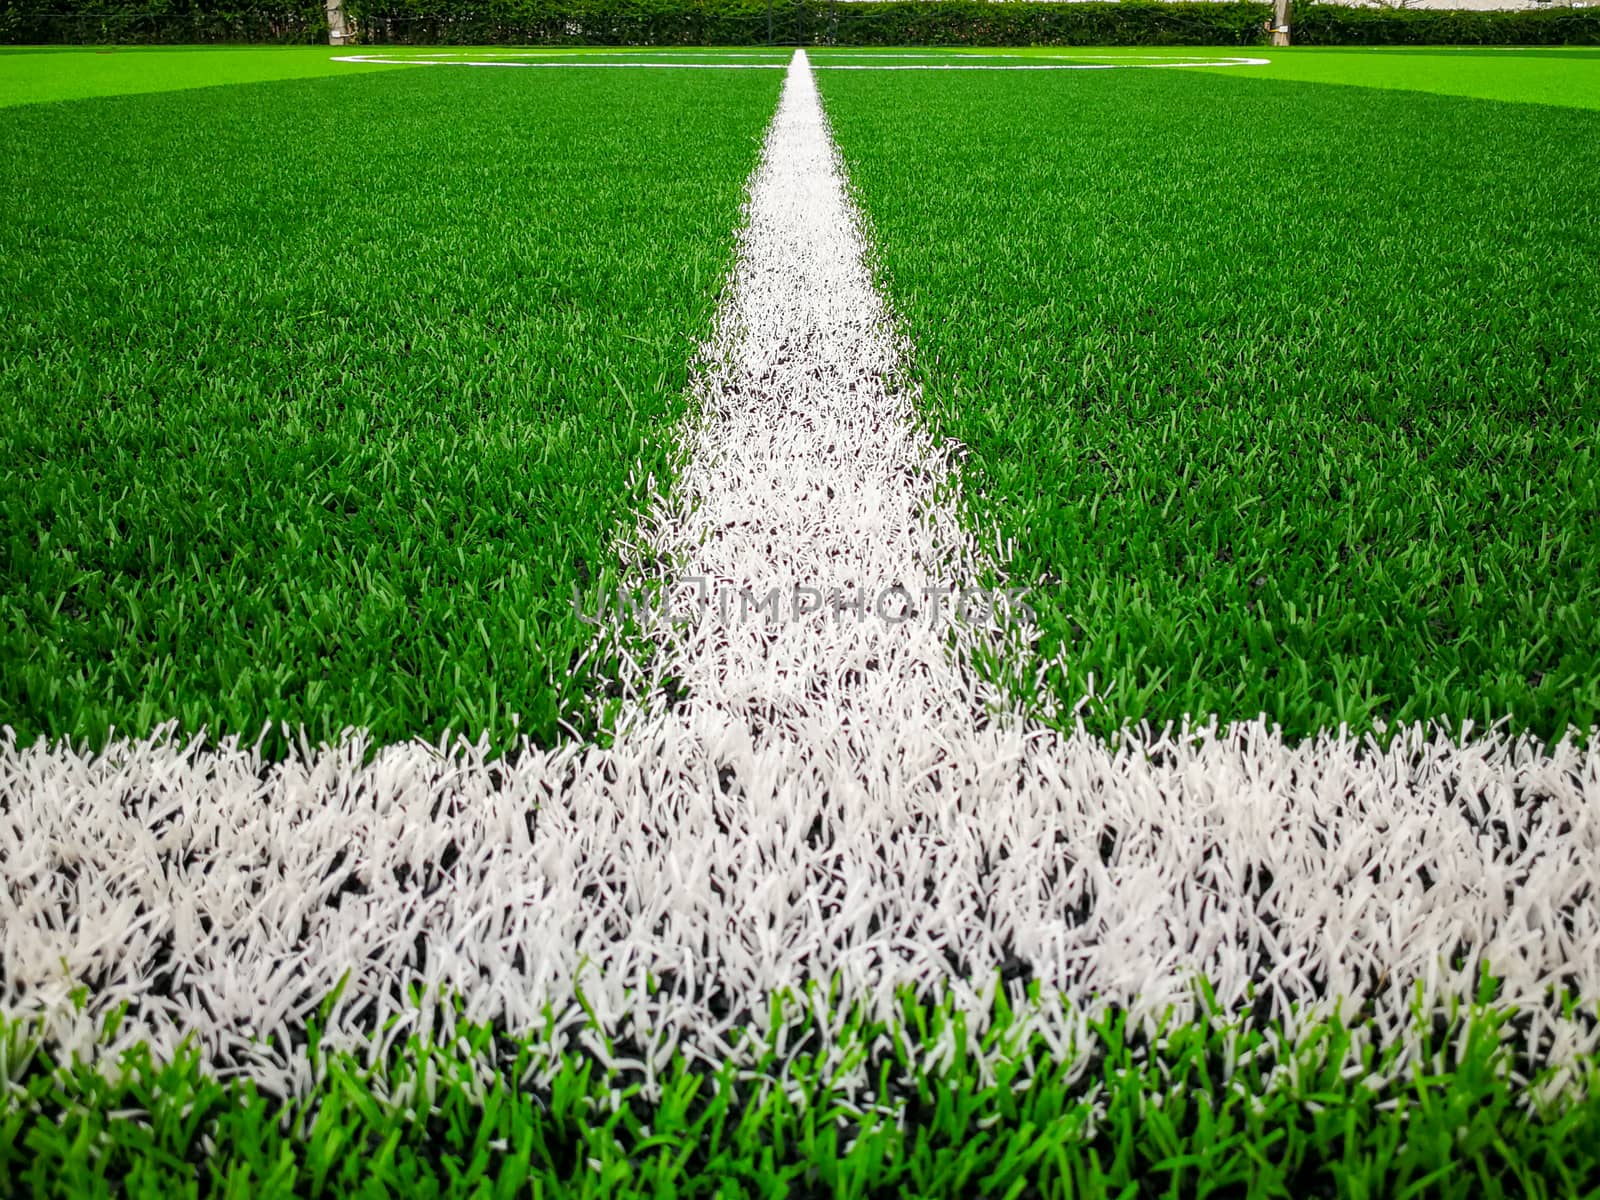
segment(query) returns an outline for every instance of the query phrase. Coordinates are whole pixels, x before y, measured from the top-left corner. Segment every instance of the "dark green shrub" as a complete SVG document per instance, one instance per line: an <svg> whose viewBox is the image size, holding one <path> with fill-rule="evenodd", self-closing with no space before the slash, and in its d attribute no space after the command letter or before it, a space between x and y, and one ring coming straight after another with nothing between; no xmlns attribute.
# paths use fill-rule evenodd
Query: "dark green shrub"
<svg viewBox="0 0 1600 1200"><path fill-rule="evenodd" d="M264 0L248 3L216 3L209 0L95 0L94 4L62 0L0 0L0 42L15 44L196 44L219 43L303 43L327 41L328 28L323 0Z"/></svg>
<svg viewBox="0 0 1600 1200"><path fill-rule="evenodd" d="M1214 3L1125 0L1121 2L1050 3L1039 0L773 0L601 0L350 0L350 10L367 41L423 44L566 43L656 45L781 43L794 44L983 46L988 45L1258 45L1266 40L1261 26L1271 12L1268 3L1248 0ZM1307 45L1448 44L1600 44L1600 10L1567 8L1506 12L1357 8L1334 4L1303 4L1294 13L1294 40Z"/></svg>
<svg viewBox="0 0 1600 1200"><path fill-rule="evenodd" d="M1318 45L1600 45L1600 9L1561 7L1506 11L1393 9L1312 3L1295 5L1292 34L1297 44Z"/></svg>

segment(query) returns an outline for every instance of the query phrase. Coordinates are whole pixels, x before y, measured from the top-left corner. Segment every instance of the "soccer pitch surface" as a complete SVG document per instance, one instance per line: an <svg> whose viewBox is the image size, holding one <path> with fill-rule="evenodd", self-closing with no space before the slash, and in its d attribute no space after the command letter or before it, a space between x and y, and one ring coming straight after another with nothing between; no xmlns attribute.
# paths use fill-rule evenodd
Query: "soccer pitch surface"
<svg viewBox="0 0 1600 1200"><path fill-rule="evenodd" d="M245 1194L1029 1195L1586 1194L1600 1186L1600 759L1600 491L1593 460L1600 419L1600 55L1582 51L508 49L0 52L0 200L0 1019L0 1191L230 1190Z"/></svg>

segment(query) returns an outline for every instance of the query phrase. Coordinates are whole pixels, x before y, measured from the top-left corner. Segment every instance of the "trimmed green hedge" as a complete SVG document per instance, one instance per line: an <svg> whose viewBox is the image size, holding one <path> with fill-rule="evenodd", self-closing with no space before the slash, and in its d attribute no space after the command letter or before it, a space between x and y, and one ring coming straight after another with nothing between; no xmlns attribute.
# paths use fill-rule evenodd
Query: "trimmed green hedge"
<svg viewBox="0 0 1600 1200"><path fill-rule="evenodd" d="M662 0L348 0L347 9L367 43L430 44L503 44L724 45L778 43L872 45L1261 45L1268 4L1254 0L1049 3L1038 0L773 0ZM267 0L247 7L210 0L0 0L0 42L145 42L312 41L326 39L322 0ZM1515 44L1520 45L1600 44L1600 8L1552 8L1513 12L1383 9L1312 3L1295 6L1294 40L1305 45Z"/></svg>
<svg viewBox="0 0 1600 1200"><path fill-rule="evenodd" d="M1118 2L1046 3L1039 0L777 0L770 6L761 0L347 0L365 41L420 44L571 43L638 45L784 43L864 45L1198 45L1262 45L1270 4L1249 0L1215 3L1126 0ZM1600 44L1600 9L1553 9L1507 12L1354 8L1337 4L1300 4L1293 19L1295 41L1308 45L1437 44Z"/></svg>
<svg viewBox="0 0 1600 1200"><path fill-rule="evenodd" d="M1265 3L1153 3L1131 0L1121 3L1042 3L1014 0L908 0L904 2L840 3L832 7L838 13L836 41L847 44L1016 45L1241 45L1260 40L1262 24L1271 11Z"/></svg>
<svg viewBox="0 0 1600 1200"><path fill-rule="evenodd" d="M766 44L770 32L766 0L494 0L463 5L459 0L346 0L348 15L360 30L360 40L370 44L454 45L531 44L666 45L725 45ZM774 4L772 38L779 41L794 41L798 4ZM805 6L815 12L815 2Z"/></svg>
<svg viewBox="0 0 1600 1200"><path fill-rule="evenodd" d="M1043 4L1034 0L778 0L769 7L765 0L501 0L464 9L458 0L350 0L349 10L365 41L419 44L489 44L501 42L663 45L764 43L770 40L781 43L871 45L1246 45L1260 40L1269 5L1251 0L1215 3L1100 2Z"/></svg>
<svg viewBox="0 0 1600 1200"><path fill-rule="evenodd" d="M1557 7L1516 11L1434 10L1357 7L1328 3L1295 5L1291 34L1296 44L1329 46L1340 45L1600 45L1600 7L1585 8Z"/></svg>
<svg viewBox="0 0 1600 1200"><path fill-rule="evenodd" d="M203 44L226 43L311 43L327 41L328 28L323 0L267 0L263 3L217 3L212 0L124 0L120 3L98 0L90 5L69 0L0 0L0 43L21 44Z"/></svg>

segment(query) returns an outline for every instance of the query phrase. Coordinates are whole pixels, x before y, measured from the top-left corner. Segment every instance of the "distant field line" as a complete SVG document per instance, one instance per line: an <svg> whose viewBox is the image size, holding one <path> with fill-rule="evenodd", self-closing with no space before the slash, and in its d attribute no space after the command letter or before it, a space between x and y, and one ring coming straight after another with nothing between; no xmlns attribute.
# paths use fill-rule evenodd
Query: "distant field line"
<svg viewBox="0 0 1600 1200"><path fill-rule="evenodd" d="M607 61L563 61L541 62L388 57L357 55L336 57L333 61L371 65L447 65L473 67L554 68L633 68L734 70L743 69L766 70L785 70L788 64L780 62L741 63L727 62Z"/></svg>
<svg viewBox="0 0 1600 1200"><path fill-rule="evenodd" d="M416 47L418 57L441 58L469 56L483 58L614 58L636 56L642 53L655 55L660 58L753 59L769 59L788 66L789 52L783 49L744 51L684 50L657 48L540 47L511 49L475 48L457 50ZM403 52L403 48L394 52L398 55Z"/></svg>
<svg viewBox="0 0 1600 1200"><path fill-rule="evenodd" d="M813 65L816 70L857 71L903 71L944 70L967 71L1035 71L1206 68L1269 65L1270 60L1251 58L1232 58L1203 61L1154 62L1037 63L1015 64L915 63L878 65L819 63Z"/></svg>
<svg viewBox="0 0 1600 1200"><path fill-rule="evenodd" d="M1033 62L1004 64L963 62L918 63L854 63L818 62L811 64L813 70L862 71L1034 71L1200 68L1270 65L1270 60L1262 58L1234 57L1203 60L1158 61L1128 61L1136 56L1090 55L1074 55L1074 59L1100 58L1114 61L1092 62ZM554 68L624 68L736 70L741 69L786 70L788 63L777 61L751 62L694 62L663 59L618 61L593 57L554 58L550 61L511 61L509 55L470 58L361 55L336 56L333 61L369 65L446 65L476 67ZM850 57L892 57L861 54ZM544 52L517 52L533 56Z"/></svg>
<svg viewBox="0 0 1600 1200"><path fill-rule="evenodd" d="M514 49L478 48L455 49L416 47L414 58L458 61L467 57L501 59L530 58L577 58L594 59L636 57L641 54L652 55L654 60L685 59L774 59L787 68L792 51L786 49L717 51L652 47L644 48L546 47ZM833 58L910 59L1015 59L1061 61L1089 59L1120 60L1171 60L1172 54L1075 52L1025 52L1010 50L971 50L963 48L948 48L913 51L881 51L869 48L836 46L815 48L813 52ZM407 48L373 53L392 53L397 57L405 57ZM348 55L334 61L348 61Z"/></svg>

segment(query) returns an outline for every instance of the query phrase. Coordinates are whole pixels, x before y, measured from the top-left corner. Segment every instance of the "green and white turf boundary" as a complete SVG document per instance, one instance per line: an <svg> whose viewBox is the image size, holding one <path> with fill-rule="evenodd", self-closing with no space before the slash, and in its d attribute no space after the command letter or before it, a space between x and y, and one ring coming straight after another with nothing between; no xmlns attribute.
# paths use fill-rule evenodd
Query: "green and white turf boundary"
<svg viewBox="0 0 1600 1200"><path fill-rule="evenodd" d="M1198 1036L1204 1069L1251 1091L1309 1088L1307 1072L1373 1093L1473 1061L1521 1088L1529 1103L1588 1091L1600 997L1600 758L1586 745L1409 729L1382 744L1333 732L1292 744L1260 723L1102 738L1038 724L977 663L1030 661L1025 625L968 621L924 601L992 578L998 562L964 517L956 448L938 443L919 419L903 343L879 291L804 53L798 52L770 130L716 328L693 373L694 416L681 432L682 471L622 544L634 581L667 597L641 632L605 646L621 658L624 705L607 743L492 756L485 745L369 745L360 734L271 763L237 741L209 749L171 733L89 754L64 745L0 743L0 1006L13 1027L0 1072L15 1092L43 1060L92 1062L113 1076L146 1046L156 1062L193 1054L203 1070L291 1099L320 1096L329 1054L376 1067L437 1042L479 1090L507 1069L546 1096L586 1057L639 1103L666 1104L686 1065L805 1101L824 1079L837 1117L880 1108L896 1124L942 1070L1011 1092L1041 1078L1092 1080L1112 1041L1146 1086L1192 1087L1153 1063ZM698 603L715 597L828 596L816 611ZM387 1098L415 1112L440 1102L424 1071ZM1121 1100L1097 1084L1085 1111L1104 1120ZM917 1028L912 996L941 1013L937 1027ZM1484 1056L1485 1029L1505 1052Z"/></svg>

